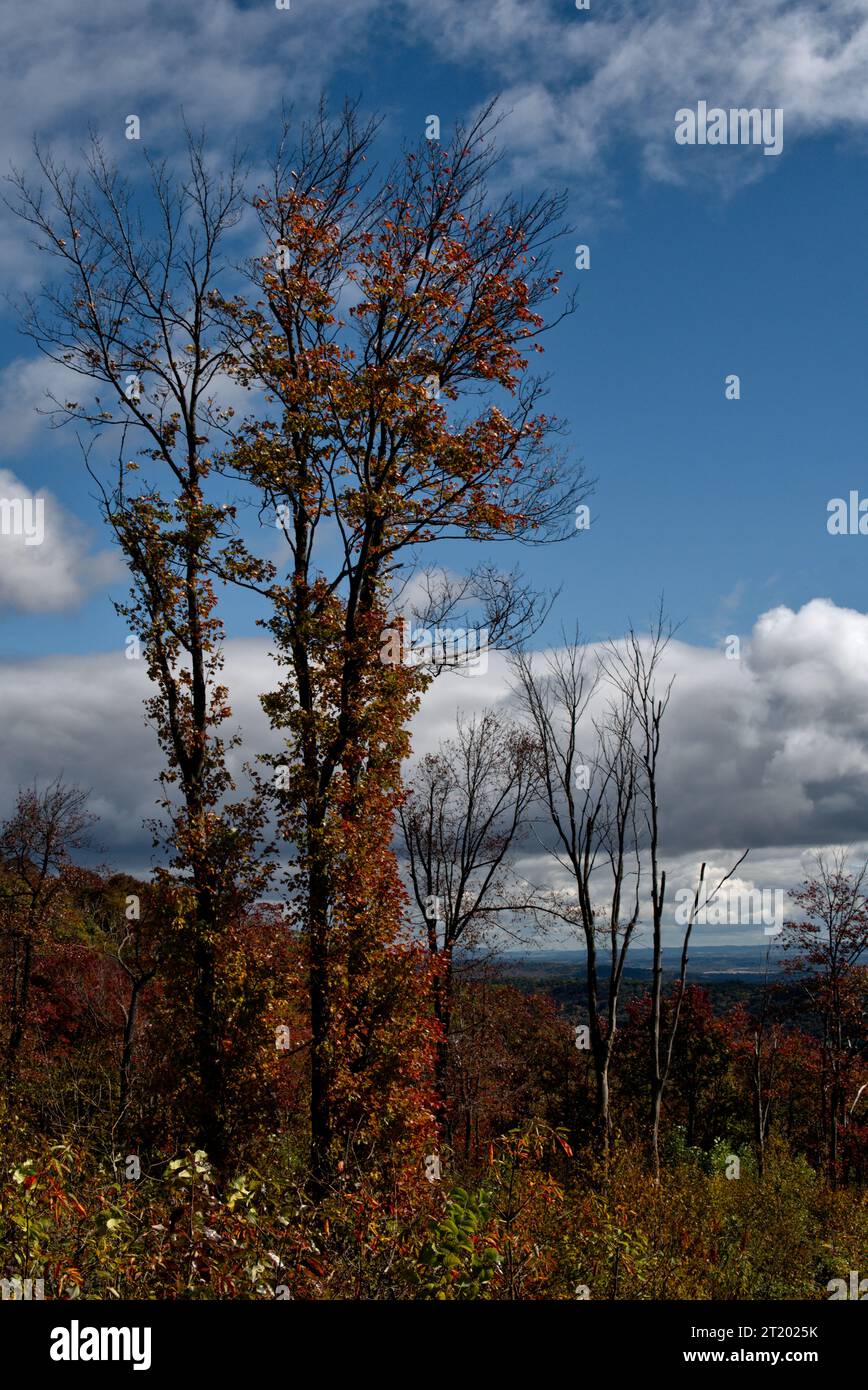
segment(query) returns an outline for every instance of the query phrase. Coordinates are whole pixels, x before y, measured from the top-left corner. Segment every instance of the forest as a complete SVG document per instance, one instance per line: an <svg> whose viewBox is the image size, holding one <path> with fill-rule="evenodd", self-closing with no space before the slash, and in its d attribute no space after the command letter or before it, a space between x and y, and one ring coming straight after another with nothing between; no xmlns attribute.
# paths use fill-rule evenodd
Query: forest
<svg viewBox="0 0 868 1390"><path fill-rule="evenodd" d="M81 169L37 147L37 174L14 176L15 210L45 257L45 286L21 302L21 329L45 356L78 376L79 398L55 397L51 420L80 434L83 473L128 573L129 592L116 606L150 682L143 716L163 759L151 823L154 872L137 876L100 861L100 813L87 789L63 777L24 786L0 829L0 1240L5 1294L39 1286L47 1299L821 1300L868 1265L868 869L844 850L819 852L775 943L785 963L730 998L690 979L691 948L711 906L736 881L747 847L721 876L700 862L678 928L677 968L667 968L675 897L667 878L668 655L675 630L660 601L646 627L609 642L586 642L565 611L561 645L539 651L533 639L560 601L490 560L497 543L570 546L593 492L532 369L546 337L574 307L550 255L565 215L561 196L492 196L497 120L492 107L444 141L422 140L382 173L373 160L379 129L353 106L285 129L264 183L239 161L217 169L203 140L189 136L184 170L155 162L141 197L94 142ZM483 649L508 661L511 703L464 715L437 751L414 756L410 726L436 682L478 665ZM239 602L254 612L274 655L275 684L257 693L275 741L259 749L236 728L223 650ZM558 939L581 951L575 1007L541 988L521 989L504 964L503 947ZM237 227L255 218L261 253L236 264ZM528 876L525 854L531 841L552 872ZM641 988L630 968L637 947L651 953ZM484 560L454 569L459 544Z"/></svg>

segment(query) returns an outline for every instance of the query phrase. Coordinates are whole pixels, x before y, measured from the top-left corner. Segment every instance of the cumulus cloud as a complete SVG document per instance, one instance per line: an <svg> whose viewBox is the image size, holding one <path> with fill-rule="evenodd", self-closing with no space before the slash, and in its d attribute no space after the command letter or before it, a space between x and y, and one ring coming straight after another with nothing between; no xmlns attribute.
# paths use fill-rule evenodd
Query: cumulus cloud
<svg viewBox="0 0 868 1390"><path fill-rule="evenodd" d="M41 613L64 611L76 608L93 592L104 588L124 575L117 553L110 550L92 550L90 532L49 490L27 486L7 469L0 469L0 612Z"/></svg>
<svg viewBox="0 0 868 1390"><path fill-rule="evenodd" d="M740 660L729 660L722 652L675 641L668 650L664 677L676 676L665 728L660 798L665 852L672 889L692 886L700 860L709 860L709 876L723 873L742 849L752 850L740 877L749 886L790 887L799 882L816 847L868 842L868 615L816 598L800 609L776 608L762 615L742 643ZM4 665L0 703L7 753L0 776L0 811L8 807L18 784L63 773L94 788L109 842L143 861L148 843L139 826L152 813L159 759L152 733L144 727L142 706L147 684L141 662L128 661L121 650L111 654L18 661ZM493 653L487 673L473 677L443 676L431 687L413 727L414 756L421 756L453 733L457 708L469 715L493 704L509 710L513 701L506 659ZM277 683L267 642L251 639L226 643L226 673L235 719L244 739L234 765L278 746L259 705L258 694ZM542 872L543 856L530 853L526 870L531 879Z"/></svg>
<svg viewBox="0 0 868 1390"><path fill-rule="evenodd" d="M7 98L3 140L5 156L23 163L34 131L53 141L60 156L78 159L81 132L92 126L123 155L126 168L137 146L123 138L127 115L140 116L143 144L173 146L181 133L181 110L193 129L204 125L221 144L277 121L285 100L307 109L338 72L364 65L388 32L391 41L416 50L414 62L456 63L473 72L480 94L501 92L511 113L503 129L513 178L602 173L611 150L628 141L651 177L679 179L704 155L704 169L713 176L757 177L775 164L754 150L686 150L673 145L674 110L702 99L724 106L783 106L786 139L830 131L863 131L868 120L868 14L863 0L764 0L735 0L724 6L708 0L622 0L581 11L563 0L377 0L329 0L326 23L320 0L294 0L289 10L217 0L198 5L146 0L130 8L99 0L77 11L62 0L46 0L40 7L6 6L0 16L0 45ZM4 259L23 264L25 240L20 229L6 223ZM368 77L366 95L375 106L381 98Z"/></svg>
<svg viewBox="0 0 868 1390"><path fill-rule="evenodd" d="M675 677L665 728L661 794L668 846L674 854L695 854L713 848L800 846L868 838L868 616L818 597L796 611L782 606L764 613L741 643L737 660L718 650L672 640L661 668L661 682ZM457 705L472 713L493 702L509 709L513 703L506 660L495 653L484 676L444 675L427 697L416 740L417 751L428 751L448 732ZM598 710L591 706L582 736L591 745L591 719Z"/></svg>
<svg viewBox="0 0 868 1390"><path fill-rule="evenodd" d="M435 0L439 40L449 57L492 75L511 113L502 129L512 178L605 174L608 157L619 147L633 148L647 176L674 182L699 175L723 182L749 180L770 172L776 161L759 157L759 149L678 148L674 142L674 111L702 99L722 107L782 107L786 142L806 135L865 130L868 114L868 12L862 0L831 0L821 6L784 0L737 0L724 6L703 0L655 0L651 3L605 5L582 12L563 4L528 5L519 0ZM431 29L431 4L415 20L419 34Z"/></svg>
<svg viewBox="0 0 868 1390"><path fill-rule="evenodd" d="M43 356L33 357L17 357L0 369L0 453L7 456L27 448L36 436L50 428L45 415L38 413L52 408L51 397L62 400L68 398L74 382L80 398L80 377L76 377L69 369Z"/></svg>
<svg viewBox="0 0 868 1390"><path fill-rule="evenodd" d="M664 858L672 903L678 890L693 889L701 861L707 861L707 882L713 884L728 872L744 849L750 850L735 887L790 890L810 874L818 850L849 844L855 857L868 852L868 614L837 606L828 599L814 599L797 611L782 606L764 613L741 643L738 659L729 659L723 651L672 641L661 669L661 683L675 677L664 727L660 790ZM416 750L425 753L451 732L456 705L470 715L493 703L508 711L514 705L505 661L493 656L487 675L473 678L448 676L434 687L417 722ZM550 834L544 822L528 844L520 871L533 883L563 880L543 851ZM715 944L768 941L760 927L714 929ZM592 747L591 721L605 696L602 691L580 731L579 746ZM713 929L708 925L698 931L698 941L707 940Z"/></svg>
<svg viewBox="0 0 868 1390"><path fill-rule="evenodd" d="M173 0L143 0L123 8L109 0L91 0L86 7L71 7L66 0L46 0L37 11L22 2L0 8L0 61L5 99L0 154L3 166L29 167L33 137L50 144L57 159L78 166L88 129L96 132L127 175L135 179L146 171L140 155L144 146L173 156L183 136L184 125L207 132L211 149L231 149L268 125L267 148L278 139L282 107L310 111L341 61L364 52L366 43L376 41L381 0L329 0L325 17L321 0L292 0L291 8L278 10L272 0L253 5L226 0L176 4ZM26 228L5 211L0 218L0 261L18 286L35 284L41 272ZM141 143L124 138L128 115L140 117Z"/></svg>
<svg viewBox="0 0 868 1390"><path fill-rule="evenodd" d="M109 863L116 867L145 873L151 861L151 839L143 824L154 817L161 761L153 730L145 723L144 702L151 691L142 659L129 659L123 646L112 652L3 662L0 705L7 754L0 766L0 815L8 814L19 786L45 783L58 775L91 791L92 807L101 820L96 835ZM228 643L226 672L233 694L235 725L244 737L244 751L233 758L233 771L242 776L242 761L277 746L258 703L258 693L277 682L265 642L240 640Z"/></svg>

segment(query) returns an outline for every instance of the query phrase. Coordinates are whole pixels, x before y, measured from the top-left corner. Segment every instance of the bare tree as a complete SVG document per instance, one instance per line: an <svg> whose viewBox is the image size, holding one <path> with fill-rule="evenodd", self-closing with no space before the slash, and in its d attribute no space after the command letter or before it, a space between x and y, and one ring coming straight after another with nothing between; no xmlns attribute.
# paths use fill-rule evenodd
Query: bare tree
<svg viewBox="0 0 868 1390"><path fill-rule="evenodd" d="M525 816L537 790L533 743L526 733L491 709L467 721L459 715L456 736L422 759L413 774L399 811L400 837L407 861L412 894L423 920L433 972L433 1010L442 1031L437 1054L437 1079L441 1125L446 1124L445 1087L448 1061L456 946L472 949L499 930L507 929L512 918L529 905L528 886L513 872L512 853L526 830Z"/></svg>
<svg viewBox="0 0 868 1390"><path fill-rule="evenodd" d="M622 643L609 643L604 658L606 675L624 699L633 728L632 734L636 756L641 772L641 792L645 833L643 849L647 853L651 906L652 952L650 1035L650 1081L651 1105L649 1149L655 1174L659 1172L659 1131L666 1062L661 1029L663 970L662 936L667 875L660 862L659 763L663 719L671 696L672 680L660 686L658 682L659 666L672 635L672 627L664 617L661 605L647 638L643 640L631 625Z"/></svg>
<svg viewBox="0 0 868 1390"><path fill-rule="evenodd" d="M570 880L569 889L550 893L538 910L580 930L586 951L585 973L589 1018L588 1029L595 1076L597 1127L604 1149L609 1150L612 1130L609 1073L618 1027L618 1008L626 956L638 925L640 869L636 819L639 775L633 749L628 704L612 700L596 719L591 707L600 690L600 669L576 639L539 663L526 653L518 656L514 664L519 701L536 739L544 804L550 828L543 843ZM581 749L580 723L588 719L590 748ZM608 966L600 961L601 942L608 948Z"/></svg>
<svg viewBox="0 0 868 1390"><path fill-rule="evenodd" d="M8 1004L10 1022L6 1045L6 1063L9 1074L14 1071L28 1019L34 953L38 943L48 938L68 885L67 880L74 867L73 852L90 844L89 832L96 818L87 809L89 792L66 784L58 777L41 792L36 786L19 791L15 812L0 828L0 860L2 867L3 930L7 955Z"/></svg>
<svg viewBox="0 0 868 1390"><path fill-rule="evenodd" d="M638 773L637 785L642 806L643 833L640 842L642 855L646 860L651 907L652 951L649 1063L650 1104L649 1159L656 1179L660 1172L659 1141L663 1096L670 1073L686 984L689 943L698 912L712 901L745 858L746 850L706 897L704 863L701 867L683 938L676 1000L668 1030L662 1028L663 961L663 932L667 879L661 860L660 783L660 755L664 715L668 707L675 678L661 679L660 667L674 630L666 618L661 604L645 638L631 625L623 641L607 643L601 659L604 675L621 697Z"/></svg>
<svg viewBox="0 0 868 1390"><path fill-rule="evenodd" d="M686 991L690 941L699 913L715 900L718 894L750 852L746 849L733 866L724 874L711 892L707 892L705 876L706 864L702 862L685 926L681 948L679 974L675 990L674 1006L671 1011L668 1026L662 1027L659 1018L656 1029L652 1029L651 1042L652 1074L652 1126L650 1151L655 1177L659 1181L659 1128L662 1111L662 1100L672 1069L675 1047Z"/></svg>

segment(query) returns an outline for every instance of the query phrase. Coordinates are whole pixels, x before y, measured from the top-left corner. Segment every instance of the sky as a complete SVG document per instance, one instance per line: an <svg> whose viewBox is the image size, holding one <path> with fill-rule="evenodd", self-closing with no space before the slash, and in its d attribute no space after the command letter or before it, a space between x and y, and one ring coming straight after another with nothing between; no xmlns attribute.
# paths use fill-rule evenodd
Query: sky
<svg viewBox="0 0 868 1390"><path fill-rule="evenodd" d="M422 137L431 114L447 129L499 96L502 188L565 190L570 231L554 248L565 288L577 290L577 311L545 338L550 410L568 422L567 448L594 482L590 528L555 549L498 550L500 563L519 563L532 582L560 591L538 645L553 646L576 625L590 644L621 636L630 620L641 628L661 596L679 631L666 659L676 680L667 736L665 845L674 885L690 884L701 858L721 868L750 844L746 885L793 888L818 846L868 843L868 536L829 534L829 502L868 492L865 458L868 363L868 179L868 0L621 3L595 0L583 11L570 0L297 0L279 11L272 0L141 0L137 5L8 2L0 14L0 166L31 169L34 135L74 165L91 129L100 135L129 178L140 179L146 151L174 159L185 122L205 129L216 158L238 143L264 165L286 106L304 116L324 93L336 105L348 94L382 117L381 158ZM58 773L92 787L107 854L134 870L147 865L157 755L141 715L144 674L123 656L126 630L111 605L126 594L123 567L108 543L72 431L54 431L37 409L63 378L20 334L11 305L0 317L0 497L24 493L46 498L46 543L0 536L0 713L5 731L0 814L11 808L17 785ZM235 597L227 602L229 683L237 717L251 745L271 746L256 696L269 680L269 653L249 607ZM759 145L678 145L675 112L699 104L782 111L783 150L769 157ZM417 755L451 732L456 710L510 703L506 665L496 654L476 680L445 677L431 692L415 733ZM38 287L42 269L24 227L0 210L0 281L11 299ZM706 929L705 942L762 941L762 933ZM140 116L142 141L124 139L127 115ZM589 246L590 267L576 268L576 246ZM739 661L724 654L730 636L740 638ZM738 375L739 399L727 399L725 381ZM528 849L528 875L543 872Z"/></svg>

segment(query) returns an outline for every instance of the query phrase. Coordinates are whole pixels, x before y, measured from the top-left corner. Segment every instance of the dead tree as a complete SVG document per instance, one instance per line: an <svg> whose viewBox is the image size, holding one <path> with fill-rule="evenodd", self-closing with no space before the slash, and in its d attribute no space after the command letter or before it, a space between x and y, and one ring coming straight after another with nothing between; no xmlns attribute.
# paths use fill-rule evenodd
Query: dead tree
<svg viewBox="0 0 868 1390"><path fill-rule="evenodd" d="M600 671L593 657L575 640L540 663L525 653L515 659L517 697L536 742L542 801L549 827L541 841L568 878L568 887L539 902L538 911L580 931L586 952L585 972L588 1006L588 1028L595 1080L597 1132L604 1152L610 1151L612 1132L609 1074L618 1028L618 1009L625 962L638 924L640 871L636 818L638 787L637 765L633 750L628 709L623 701L613 701L594 718L593 707L600 692ZM600 959L600 944L608 947L608 965ZM587 725L588 748L581 744L583 720Z"/></svg>
<svg viewBox="0 0 868 1390"><path fill-rule="evenodd" d="M436 1073L441 1129L447 1124L446 1087L456 949L460 944L471 951L499 931L508 930L510 921L529 905L527 885L513 871L513 853L526 831L526 816L537 790L534 750L528 735L490 709L471 721L459 717L455 737L443 743L438 751L423 758L411 777L399 811L400 839L406 858L412 894L425 925L425 936L432 966L433 1010L442 1034L437 1049Z"/></svg>
<svg viewBox="0 0 868 1390"><path fill-rule="evenodd" d="M669 704L674 678L663 679L659 670L674 631L661 606L643 639L631 625L623 641L607 643L601 658L604 675L622 699L638 773L637 786L642 808L641 852L647 866L651 910L652 952L649 1058L650 1117L648 1149L651 1168L657 1179L660 1170L659 1141L663 1096L671 1068L686 983L689 944L698 910L710 903L745 858L747 850L721 879L711 894L705 897L705 863L702 867L683 936L676 1000L668 1030L662 1026L663 966L663 934L667 881L661 858L660 781L660 755L664 717Z"/></svg>

